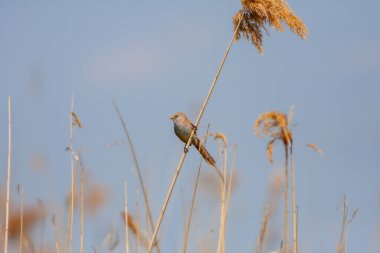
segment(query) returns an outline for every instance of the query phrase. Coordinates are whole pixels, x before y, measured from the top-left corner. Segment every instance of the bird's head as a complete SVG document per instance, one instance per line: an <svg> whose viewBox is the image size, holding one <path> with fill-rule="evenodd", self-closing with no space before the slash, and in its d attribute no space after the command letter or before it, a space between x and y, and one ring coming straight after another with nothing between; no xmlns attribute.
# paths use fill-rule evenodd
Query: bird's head
<svg viewBox="0 0 380 253"><path fill-rule="evenodd" d="M187 117L181 112L177 112L170 117L170 118L173 122L177 122L183 118L183 117Z"/></svg>

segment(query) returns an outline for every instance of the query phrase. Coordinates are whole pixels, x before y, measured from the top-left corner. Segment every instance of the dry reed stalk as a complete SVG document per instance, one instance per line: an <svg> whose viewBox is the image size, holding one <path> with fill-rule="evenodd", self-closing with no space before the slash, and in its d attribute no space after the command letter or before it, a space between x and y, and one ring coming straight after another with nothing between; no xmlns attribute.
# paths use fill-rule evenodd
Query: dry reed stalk
<svg viewBox="0 0 380 253"><path fill-rule="evenodd" d="M73 229L74 217L73 219L74 213L74 201L75 187L74 164L74 158L77 162L78 160L78 156L74 153L73 146L74 135L73 134L73 125L82 126L79 119L74 112L74 103L75 95L73 94L72 98L70 111L69 116L69 144L66 150L70 151L70 157L71 179L71 188L70 203L68 217L68 222L67 224L65 236L64 253L66 253L67 247L67 243L69 243L69 252L71 253L72 251L72 239ZM74 119L77 118L77 120Z"/></svg>
<svg viewBox="0 0 380 253"><path fill-rule="evenodd" d="M138 247L142 246L140 245L142 244L146 244L147 240L148 240L146 236L142 233L139 225L138 224L137 219L133 218L134 217L130 214L128 212L126 216L125 211L123 211L122 213L121 211L121 216L125 225L132 233L136 238L138 241L140 240ZM127 218L127 222L126 220Z"/></svg>
<svg viewBox="0 0 380 253"><path fill-rule="evenodd" d="M231 168L229 178L227 194L227 208L226 215L228 215L228 208L230 201L230 197L232 190L232 186L235 180L234 172L235 170L236 152L236 147L234 144L233 149L233 155Z"/></svg>
<svg viewBox="0 0 380 253"><path fill-rule="evenodd" d="M24 192L22 187L20 186L19 185L20 199L20 230L19 247L19 253L21 253L23 252L22 248L23 240L23 232L24 226L23 228L24 218Z"/></svg>
<svg viewBox="0 0 380 253"><path fill-rule="evenodd" d="M265 209L258 239L256 252L259 253L263 252L265 248L265 240L267 236L268 232L268 225L270 221L270 220L277 209L280 196L283 191L284 185L284 176L278 171L277 173L273 175L272 181L270 185L267 204Z"/></svg>
<svg viewBox="0 0 380 253"><path fill-rule="evenodd" d="M183 249L183 253L186 253L187 251L187 246L190 228L191 221L195 203L196 191L197 193L199 179L201 167L202 167L202 163L203 159L200 159L200 163L199 164L196 178L194 186L194 191L193 189L191 204L190 208L189 215L185 229L185 233ZM206 146L206 142L210 125L209 123L208 125L205 137L206 138L203 142L203 138L202 137L202 141Z"/></svg>
<svg viewBox="0 0 380 253"><path fill-rule="evenodd" d="M293 142L293 138L292 133L289 128L289 120L286 114L275 111L266 112L259 116L255 123L255 134L259 137L259 129L262 124L263 126L261 131L266 135L272 138L267 146L269 163L273 163L273 159L272 157L273 151L273 146L276 141L280 141L284 144L285 158L285 181L284 202L285 200L284 209L284 220L285 226L284 230L285 242L285 253L289 253L289 184L289 151L291 151ZM295 203L296 203L295 196L295 187L292 185L293 228L293 235L295 235L295 238L293 238L294 249L294 253L296 253L297 247L297 231ZM292 166L292 180L294 183L294 166Z"/></svg>
<svg viewBox="0 0 380 253"><path fill-rule="evenodd" d="M344 250L344 245L343 243L344 239L344 235L345 227L347 220L347 197L348 196L344 195L344 201L343 212L342 223L342 227L340 235L340 238L337 249L337 253L342 253Z"/></svg>
<svg viewBox="0 0 380 253"><path fill-rule="evenodd" d="M67 247L69 235L70 226L71 214L71 198L70 200L70 204L68 208L68 214L66 226L65 233L65 238L64 242L63 251L65 253L67 252Z"/></svg>
<svg viewBox="0 0 380 253"><path fill-rule="evenodd" d="M129 221L128 218L128 210L127 193L127 182L125 179L124 184L124 211L125 229L125 249L126 253L129 253L129 245L128 228Z"/></svg>
<svg viewBox="0 0 380 253"><path fill-rule="evenodd" d="M122 125L124 133L125 133L132 156L138 176L139 182L142 189L146 207L148 214L150 224L152 231L156 228L153 221L153 217L151 213L151 210L149 202L148 195L144 186L144 182L142 174L137 157L132 140L127 127L126 124L125 120L115 100L113 100L113 104L117 113L118 113L119 119ZM156 245L157 252L160 253L160 248L158 242Z"/></svg>
<svg viewBox="0 0 380 253"><path fill-rule="evenodd" d="M4 253L8 253L8 242L9 222L9 217L10 197L10 187L11 167L11 117L11 98L12 97L8 96L8 155L7 172L7 176L6 197L6 213L5 222L4 243Z"/></svg>
<svg viewBox="0 0 380 253"><path fill-rule="evenodd" d="M219 143L219 154L222 159L223 156L223 177L227 181L222 181L220 185L221 207L220 225L218 245L217 252L224 253L225 251L225 246L226 228L230 195L232 187L233 177L234 166L233 165L236 157L236 152L234 152L234 159L229 173L229 177L228 177L227 168L228 149L227 147L228 143L227 139L225 135L221 133L215 134L215 139L221 140L223 144L223 149Z"/></svg>
<svg viewBox="0 0 380 253"><path fill-rule="evenodd" d="M73 252L72 251L73 235L74 211L74 204L75 184L74 168L73 147L73 120L72 113L74 110L74 95L72 99L71 112L69 117L70 119L70 149L71 153L70 157L71 165L71 184L70 213L69 237L69 253Z"/></svg>
<svg viewBox="0 0 380 253"><path fill-rule="evenodd" d="M222 183L220 186L220 202L221 200L220 207L220 222L219 235L217 251L219 253L224 253L224 237L225 231L224 233L225 225L225 219L226 191L226 184ZM222 150L221 144L217 145L219 146L219 155L221 158L224 157L223 167L222 172L223 170L223 177L226 178L227 156L227 148L226 143L228 142L224 142L224 147ZM216 135L215 138L219 138Z"/></svg>
<svg viewBox="0 0 380 253"><path fill-rule="evenodd" d="M285 147L285 158L286 156L285 163L285 197L284 195L285 201L285 253L289 253L289 229L290 231L289 224L289 174L288 159L289 155L287 147Z"/></svg>
<svg viewBox="0 0 380 253"><path fill-rule="evenodd" d="M53 214L52 218L52 222L54 229L54 231L56 239L55 245L56 245L57 252L61 252L61 247L62 247L60 242L58 241L61 240L61 234L60 225L58 221L57 223L57 218L56 214Z"/></svg>
<svg viewBox="0 0 380 253"><path fill-rule="evenodd" d="M60 253L60 249L57 241L55 245L56 251L56 253Z"/></svg>
<svg viewBox="0 0 380 253"><path fill-rule="evenodd" d="M293 252L296 253L298 252L298 217L297 219L298 214L298 210L296 206L296 192L295 177L294 160L293 145L290 145L289 149L290 149L291 162L291 166L292 186L292 213L293 219L292 217L293 225Z"/></svg>
<svg viewBox="0 0 380 253"><path fill-rule="evenodd" d="M103 244L108 243L108 252L110 253L114 252L113 251L117 246L119 242L118 234L116 232L115 234L114 224L112 224L111 230L107 235L105 239L103 240Z"/></svg>
<svg viewBox="0 0 380 253"><path fill-rule="evenodd" d="M347 253L348 237L349 232L350 228L350 226L352 222L356 216L359 210L360 209L356 208L351 215L350 219L348 219L346 228L345 245L344 247L345 253Z"/></svg>
<svg viewBox="0 0 380 253"><path fill-rule="evenodd" d="M230 171L230 173L228 185L226 201L225 207L225 211L224 216L225 216L224 220L223 237L223 253L224 253L225 250L224 249L225 246L226 228L228 213L229 208L230 198L232 186L234 175L234 167L232 167Z"/></svg>
<svg viewBox="0 0 380 253"><path fill-rule="evenodd" d="M145 204L145 231L146 239L144 244L147 252L149 245L150 231L148 223L148 218L149 218L147 206ZM145 189L148 195L149 191L148 193L147 176L147 172L145 168L144 170L145 186L144 185Z"/></svg>
<svg viewBox="0 0 380 253"><path fill-rule="evenodd" d="M80 160L79 161L81 169L81 183L80 202L80 251L78 252L83 253L84 239L84 169L83 164L82 157L83 156L79 155ZM79 119L78 120L79 122Z"/></svg>
<svg viewBox="0 0 380 253"><path fill-rule="evenodd" d="M165 200L159 216L158 221L150 242L148 250L148 253L150 253L154 244L155 244L156 238L164 215L169 201L177 179L184 161L187 153L185 150L188 150L189 146L190 146L191 140L195 133L195 128L194 128L184 149L184 151L178 165L174 176L170 186ZM230 42L221 63L216 75L211 86L195 123L196 128L197 127L203 115L205 109L207 105L220 74L225 62L237 32L240 24L241 19L240 19Z"/></svg>
<svg viewBox="0 0 380 253"><path fill-rule="evenodd" d="M198 185L199 177L203 159L201 159L199 164L196 178L193 191L192 196L191 204L188 218L187 223L185 229L185 234L183 248L183 253L187 253L187 247L189 235L190 228L192 216L194 208L195 202L196 193L198 188Z"/></svg>
<svg viewBox="0 0 380 253"><path fill-rule="evenodd" d="M136 218L137 226L135 227L139 228L140 226L140 207L139 200L140 198L138 189L137 188L135 189L136 195ZM140 253L141 251L141 242L142 238L141 234L140 229L138 229L138 233L135 234L137 239L137 253ZM128 220L131 220L132 222L132 218Z"/></svg>
<svg viewBox="0 0 380 253"><path fill-rule="evenodd" d="M288 5L285 0L241 0L242 5L242 9L235 14L233 18L233 23L235 28L239 28L235 37L236 41L240 39L242 34L245 39L246 39L252 42L261 54L263 50L262 43L262 38L263 30L268 34L267 26L273 27L278 31L283 32L284 30L283 23L287 24L291 31L299 35L302 39L306 39L308 31L307 28L300 18L297 17ZM238 25L239 21L243 17L241 26Z"/></svg>

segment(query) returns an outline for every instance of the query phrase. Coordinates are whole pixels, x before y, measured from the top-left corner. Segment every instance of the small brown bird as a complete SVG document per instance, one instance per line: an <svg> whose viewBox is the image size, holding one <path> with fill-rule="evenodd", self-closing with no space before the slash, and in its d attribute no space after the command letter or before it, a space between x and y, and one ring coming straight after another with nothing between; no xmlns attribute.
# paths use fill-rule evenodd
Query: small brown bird
<svg viewBox="0 0 380 253"><path fill-rule="evenodd" d="M181 112L178 112L173 115L169 118L174 122L174 131L177 136L182 142L187 143L192 131L197 128L196 127L196 126L192 124L185 114ZM215 160L212 156L205 148L201 143L197 136L194 134L192 138L191 143L199 152L209 165L210 165L215 168L222 180L223 180L223 176L221 172L217 169Z"/></svg>

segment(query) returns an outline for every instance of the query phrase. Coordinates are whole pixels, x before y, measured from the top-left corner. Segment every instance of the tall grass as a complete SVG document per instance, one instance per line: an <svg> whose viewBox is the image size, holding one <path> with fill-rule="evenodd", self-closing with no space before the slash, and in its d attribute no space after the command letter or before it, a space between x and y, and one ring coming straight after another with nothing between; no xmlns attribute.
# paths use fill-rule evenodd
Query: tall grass
<svg viewBox="0 0 380 253"><path fill-rule="evenodd" d="M127 139L132 156L134 162L138 177L140 185L142 190L146 208L149 221L151 229L154 230L155 227L151 210L149 202L148 194L146 189L144 181L137 157L133 144L132 139L127 128L126 122L115 100L113 100L113 104L117 113ZM160 248L158 243L157 242L156 246L158 253L160 253Z"/></svg>
<svg viewBox="0 0 380 253"><path fill-rule="evenodd" d="M263 50L262 41L263 31L267 32L268 25L279 31L284 31L284 24L303 39L306 39L308 31L301 19L297 17L284 0L241 0L242 7L233 18L234 31L197 118L195 122L195 128L192 132L180 159L155 225L148 196L146 181L144 181L135 150L123 116L115 100L113 103L127 139L143 194L146 210L145 225L151 227L146 229L145 236L140 224L140 212L137 204L137 212L135 217L129 212L127 196L127 179L124 183L124 209L121 215L124 222L125 242L125 252L139 252L145 250L141 245L146 245L146 251L150 253L154 249L160 253L160 247L157 238L165 213L180 172L185 160L190 143L202 118L216 85L233 43L243 37L251 41L261 54ZM262 132L271 138L267 145L268 159L273 164L273 148L276 141L283 143L285 153L284 226L285 253L290 252L289 237L289 162L290 159L292 202L293 252L297 253L298 245L298 219L296 196L293 145L293 137L288 125L289 121L287 115L275 111L262 114L256 121L255 130L258 135L259 126L263 125ZM85 231L84 227L85 213L85 178L81 150L74 152L74 127L82 128L83 126L78 116L74 111L74 94L71 103L69 118L69 143L67 148L70 153L70 196L67 214L67 221L63 246L63 253L73 252L74 229L75 225L74 218L75 199L77 190L76 173L80 167L80 214L79 253L84 252ZM216 253L226 253L227 224L232 186L234 175L234 160L231 166L228 165L228 155L230 150L226 135L219 133L211 133L218 141L219 155L221 160L219 166L223 176L219 184L219 200L220 208L218 224L218 238L216 244ZM11 151L11 100L8 96L8 157L6 201L6 211L4 241L4 252L8 253L8 245L10 201ZM272 195L271 206L265 209L262 224L260 229L257 248L258 252L263 252L270 219L277 208L277 201ZM183 246L183 253L187 252L191 224L201 167L200 163L194 187L188 219L186 225ZM346 238L346 246L348 237L347 212L345 203L342 228L338 249L338 253L343 252L345 226L347 227ZM23 194L22 190L21 205L19 251L23 252L24 223ZM108 234L110 242L108 246L108 251L113 252L118 243L116 239L116 233L112 225L112 231ZM56 252L61 252L62 244L60 240L58 223L54 222L56 234ZM134 235L137 246L135 251L129 237L129 232ZM212 248L212 241L207 239L208 251ZM272 194L278 196L278 186ZM136 198L138 203L139 196L136 192Z"/></svg>
<svg viewBox="0 0 380 253"><path fill-rule="evenodd" d="M11 153L12 155L11 148L12 141L11 118L11 98L12 97L8 96L8 154L7 173L6 194L6 206L5 204L6 210L5 224L4 239L4 253L8 252L9 223L10 201L10 190L11 170Z"/></svg>
<svg viewBox="0 0 380 253"><path fill-rule="evenodd" d="M266 135L270 137L271 139L267 145L268 157L270 163L273 163L273 147L275 142L279 141L284 145L285 161L284 167L285 169L285 178L284 201L284 229L285 253L289 253L290 249L289 244L289 178L289 154L291 154L292 160L291 168L292 180L292 196L293 230L293 252L297 253L297 217L296 210L295 187L295 182L293 158L292 146L293 144L293 135L289 128L289 120L287 115L276 111L272 111L270 112L266 112L259 116L255 123L255 132L257 136L260 136L259 130L262 125L261 131Z"/></svg>
<svg viewBox="0 0 380 253"><path fill-rule="evenodd" d="M185 228L185 233L183 245L183 253L186 253L187 251L188 240L189 236L191 223L195 202L195 199L198 188L198 183L201 169L202 165L203 159L201 159L198 167L196 179L194 185L191 202L190 209L187 221ZM210 123L207 128L206 134L204 138L202 138L202 143L203 141L205 146L206 144Z"/></svg>

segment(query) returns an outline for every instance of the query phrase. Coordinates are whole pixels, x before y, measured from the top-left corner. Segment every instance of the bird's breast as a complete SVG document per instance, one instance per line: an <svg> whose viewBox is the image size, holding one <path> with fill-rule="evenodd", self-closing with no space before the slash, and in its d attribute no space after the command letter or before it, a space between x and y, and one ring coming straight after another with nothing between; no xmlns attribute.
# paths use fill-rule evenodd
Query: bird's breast
<svg viewBox="0 0 380 253"><path fill-rule="evenodd" d="M188 140L191 134L192 129L185 126L180 126L177 124L175 124L174 127L174 131L175 133L182 142L187 143Z"/></svg>

